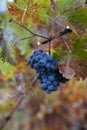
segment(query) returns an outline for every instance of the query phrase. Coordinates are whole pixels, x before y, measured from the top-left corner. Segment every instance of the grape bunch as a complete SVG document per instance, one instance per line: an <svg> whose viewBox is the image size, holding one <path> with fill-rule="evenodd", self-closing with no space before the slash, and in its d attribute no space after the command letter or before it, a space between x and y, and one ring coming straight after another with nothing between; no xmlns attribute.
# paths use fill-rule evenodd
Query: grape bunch
<svg viewBox="0 0 87 130"><path fill-rule="evenodd" d="M61 83L65 83L67 80L66 78L62 76L62 74L58 71L60 70L56 70L56 67L59 62L59 60L56 60L52 55L48 55L48 54L41 50L34 50L33 54L29 57L28 62L30 64L31 68L35 69L36 71L37 77L40 81L41 85L42 84L41 88L47 92L45 93L51 93L49 92L55 91L57 90L60 83L61 81Z"/></svg>

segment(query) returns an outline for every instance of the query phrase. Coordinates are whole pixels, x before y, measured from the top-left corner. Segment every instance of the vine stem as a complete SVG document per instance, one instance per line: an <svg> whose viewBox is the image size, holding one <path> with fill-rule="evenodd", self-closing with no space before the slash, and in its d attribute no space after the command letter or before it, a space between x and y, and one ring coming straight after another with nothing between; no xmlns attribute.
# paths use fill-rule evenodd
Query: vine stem
<svg viewBox="0 0 87 130"><path fill-rule="evenodd" d="M25 29L29 32L34 36L40 37L45 39L49 39L49 37L44 36L33 32L27 28L22 24L14 20L15 24L16 23Z"/></svg>
<svg viewBox="0 0 87 130"><path fill-rule="evenodd" d="M25 40L33 38L34 37L24 37L26 38L22 38L17 41Z"/></svg>
<svg viewBox="0 0 87 130"><path fill-rule="evenodd" d="M14 22L15 22L19 25L25 29L33 35L32 38L33 37L37 36L35 37L40 37L46 39L46 40L41 43L44 44L48 42L49 42L49 55L51 52L50 50L51 46L51 41L55 39L68 33L72 32L72 30L68 27L67 27L62 31L55 33L52 37L48 37L38 34L37 34L33 32L27 28L22 24L14 20ZM30 38L31 38L31 37L27 37L19 40L24 40ZM70 52L70 49L67 45L66 43L66 45L67 47Z"/></svg>
<svg viewBox="0 0 87 130"><path fill-rule="evenodd" d="M73 31L69 28L65 28L63 31L59 32L58 32L51 37L47 37L33 32L27 28L22 24L14 20L14 22L15 22L22 27L32 34L34 38L36 35L36 37L40 37L46 39L46 40L41 43L44 44L48 42L50 42L58 37L59 37L68 33L72 32ZM24 39L28 39L28 37L26 38ZM30 38L31 37L29 37L29 38Z"/></svg>

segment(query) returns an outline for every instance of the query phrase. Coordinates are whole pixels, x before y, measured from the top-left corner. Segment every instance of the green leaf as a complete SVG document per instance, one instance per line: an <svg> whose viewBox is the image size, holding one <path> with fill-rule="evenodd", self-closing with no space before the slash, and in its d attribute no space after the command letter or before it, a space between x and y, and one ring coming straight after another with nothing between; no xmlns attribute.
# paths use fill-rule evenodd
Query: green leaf
<svg viewBox="0 0 87 130"><path fill-rule="evenodd" d="M0 70L3 75L7 77L7 79L10 78L14 80L14 66L10 64L10 63L6 61L5 62L1 59L3 58L0 58ZM1 47L0 50L0 56L2 52L2 51Z"/></svg>
<svg viewBox="0 0 87 130"><path fill-rule="evenodd" d="M87 27L87 7L82 7L77 10L76 9L70 17L69 15L69 19L82 25L86 27Z"/></svg>
<svg viewBox="0 0 87 130"><path fill-rule="evenodd" d="M73 2L73 0L57 0L58 2L59 7L58 5L59 9L59 11L61 14L64 10L65 9L69 7L69 5L70 7Z"/></svg>
<svg viewBox="0 0 87 130"><path fill-rule="evenodd" d="M29 44L30 44L33 38L31 34L29 33L23 28L22 27L15 23L14 23L10 25L12 26L10 27L14 28L14 32L16 33L18 39L17 40L17 44L16 45L20 50L22 55L23 55L29 52L30 48ZM31 37L28 39L21 40L24 38L27 38L25 37ZM32 28L32 30L33 30L33 29Z"/></svg>
<svg viewBox="0 0 87 130"><path fill-rule="evenodd" d="M0 29L4 29L4 21L2 17L0 17Z"/></svg>
<svg viewBox="0 0 87 130"><path fill-rule="evenodd" d="M72 53L80 59L85 61L83 62L87 62L87 47L86 49L87 43L87 39L77 39L73 45L73 49Z"/></svg>
<svg viewBox="0 0 87 130"><path fill-rule="evenodd" d="M7 79L10 78L14 80L14 66L7 62L3 62L1 58L0 61L0 70L3 75L7 77Z"/></svg>
<svg viewBox="0 0 87 130"><path fill-rule="evenodd" d="M55 49L55 53L54 51L53 56L57 59L61 60L63 58L67 55L67 51L63 49L62 48L62 47Z"/></svg>
<svg viewBox="0 0 87 130"><path fill-rule="evenodd" d="M0 29L4 29L8 23L9 19L9 17L7 13L6 13L1 16L0 17Z"/></svg>
<svg viewBox="0 0 87 130"><path fill-rule="evenodd" d="M48 18L46 13L47 13L46 9L44 8L43 7L40 11L39 16L42 20L46 21L47 24L48 22Z"/></svg>
<svg viewBox="0 0 87 130"><path fill-rule="evenodd" d="M34 2L40 4L40 5L44 5L44 7L47 6L45 7L50 7L50 0L33 0Z"/></svg>
<svg viewBox="0 0 87 130"><path fill-rule="evenodd" d="M19 1L21 0L16 0L15 5L16 3L17 7L21 7L19 8L24 9L26 8L26 3L27 5L28 0L23 0Z"/></svg>
<svg viewBox="0 0 87 130"><path fill-rule="evenodd" d="M22 41L18 46L18 47L20 50L22 55L24 55L29 52L30 48L29 44L29 40L26 40L25 45Z"/></svg>
<svg viewBox="0 0 87 130"><path fill-rule="evenodd" d="M83 1L81 0L57 0L58 2L58 10L59 14L63 14L61 13L66 12L65 15L67 16L68 14L68 16L72 13L73 7L78 3Z"/></svg>

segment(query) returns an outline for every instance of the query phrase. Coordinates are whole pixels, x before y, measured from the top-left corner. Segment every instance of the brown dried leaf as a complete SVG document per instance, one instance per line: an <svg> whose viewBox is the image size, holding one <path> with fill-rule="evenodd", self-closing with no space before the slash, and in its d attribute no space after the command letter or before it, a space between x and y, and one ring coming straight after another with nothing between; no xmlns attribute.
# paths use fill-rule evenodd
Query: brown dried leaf
<svg viewBox="0 0 87 130"><path fill-rule="evenodd" d="M73 68L76 74L77 79L78 78L82 77L83 79L87 77L87 64L85 63L83 62L85 61L80 60L73 56L71 59L70 64L70 68L71 66L72 70Z"/></svg>

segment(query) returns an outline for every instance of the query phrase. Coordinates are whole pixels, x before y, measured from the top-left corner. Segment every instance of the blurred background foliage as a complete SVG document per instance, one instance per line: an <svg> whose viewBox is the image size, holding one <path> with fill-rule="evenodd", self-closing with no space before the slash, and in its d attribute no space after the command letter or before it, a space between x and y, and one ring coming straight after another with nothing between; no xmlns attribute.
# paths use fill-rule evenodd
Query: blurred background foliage
<svg viewBox="0 0 87 130"><path fill-rule="evenodd" d="M7 0L1 0L0 3L0 130L87 130L87 12L87 1L83 0L20 0ZM50 94L47 94L40 89L41 85L37 79L35 71L31 69L27 62L27 59L34 49L39 49L43 50L49 54L49 42L42 44L45 40L49 40L50 37L54 39L51 42L51 46L50 50L52 55L57 59L60 59L60 63L58 67L60 71L65 77L69 79L68 83L63 84L61 83L58 87L58 91L54 92ZM59 37L60 32L66 29L68 27L73 31L64 35Z"/></svg>

